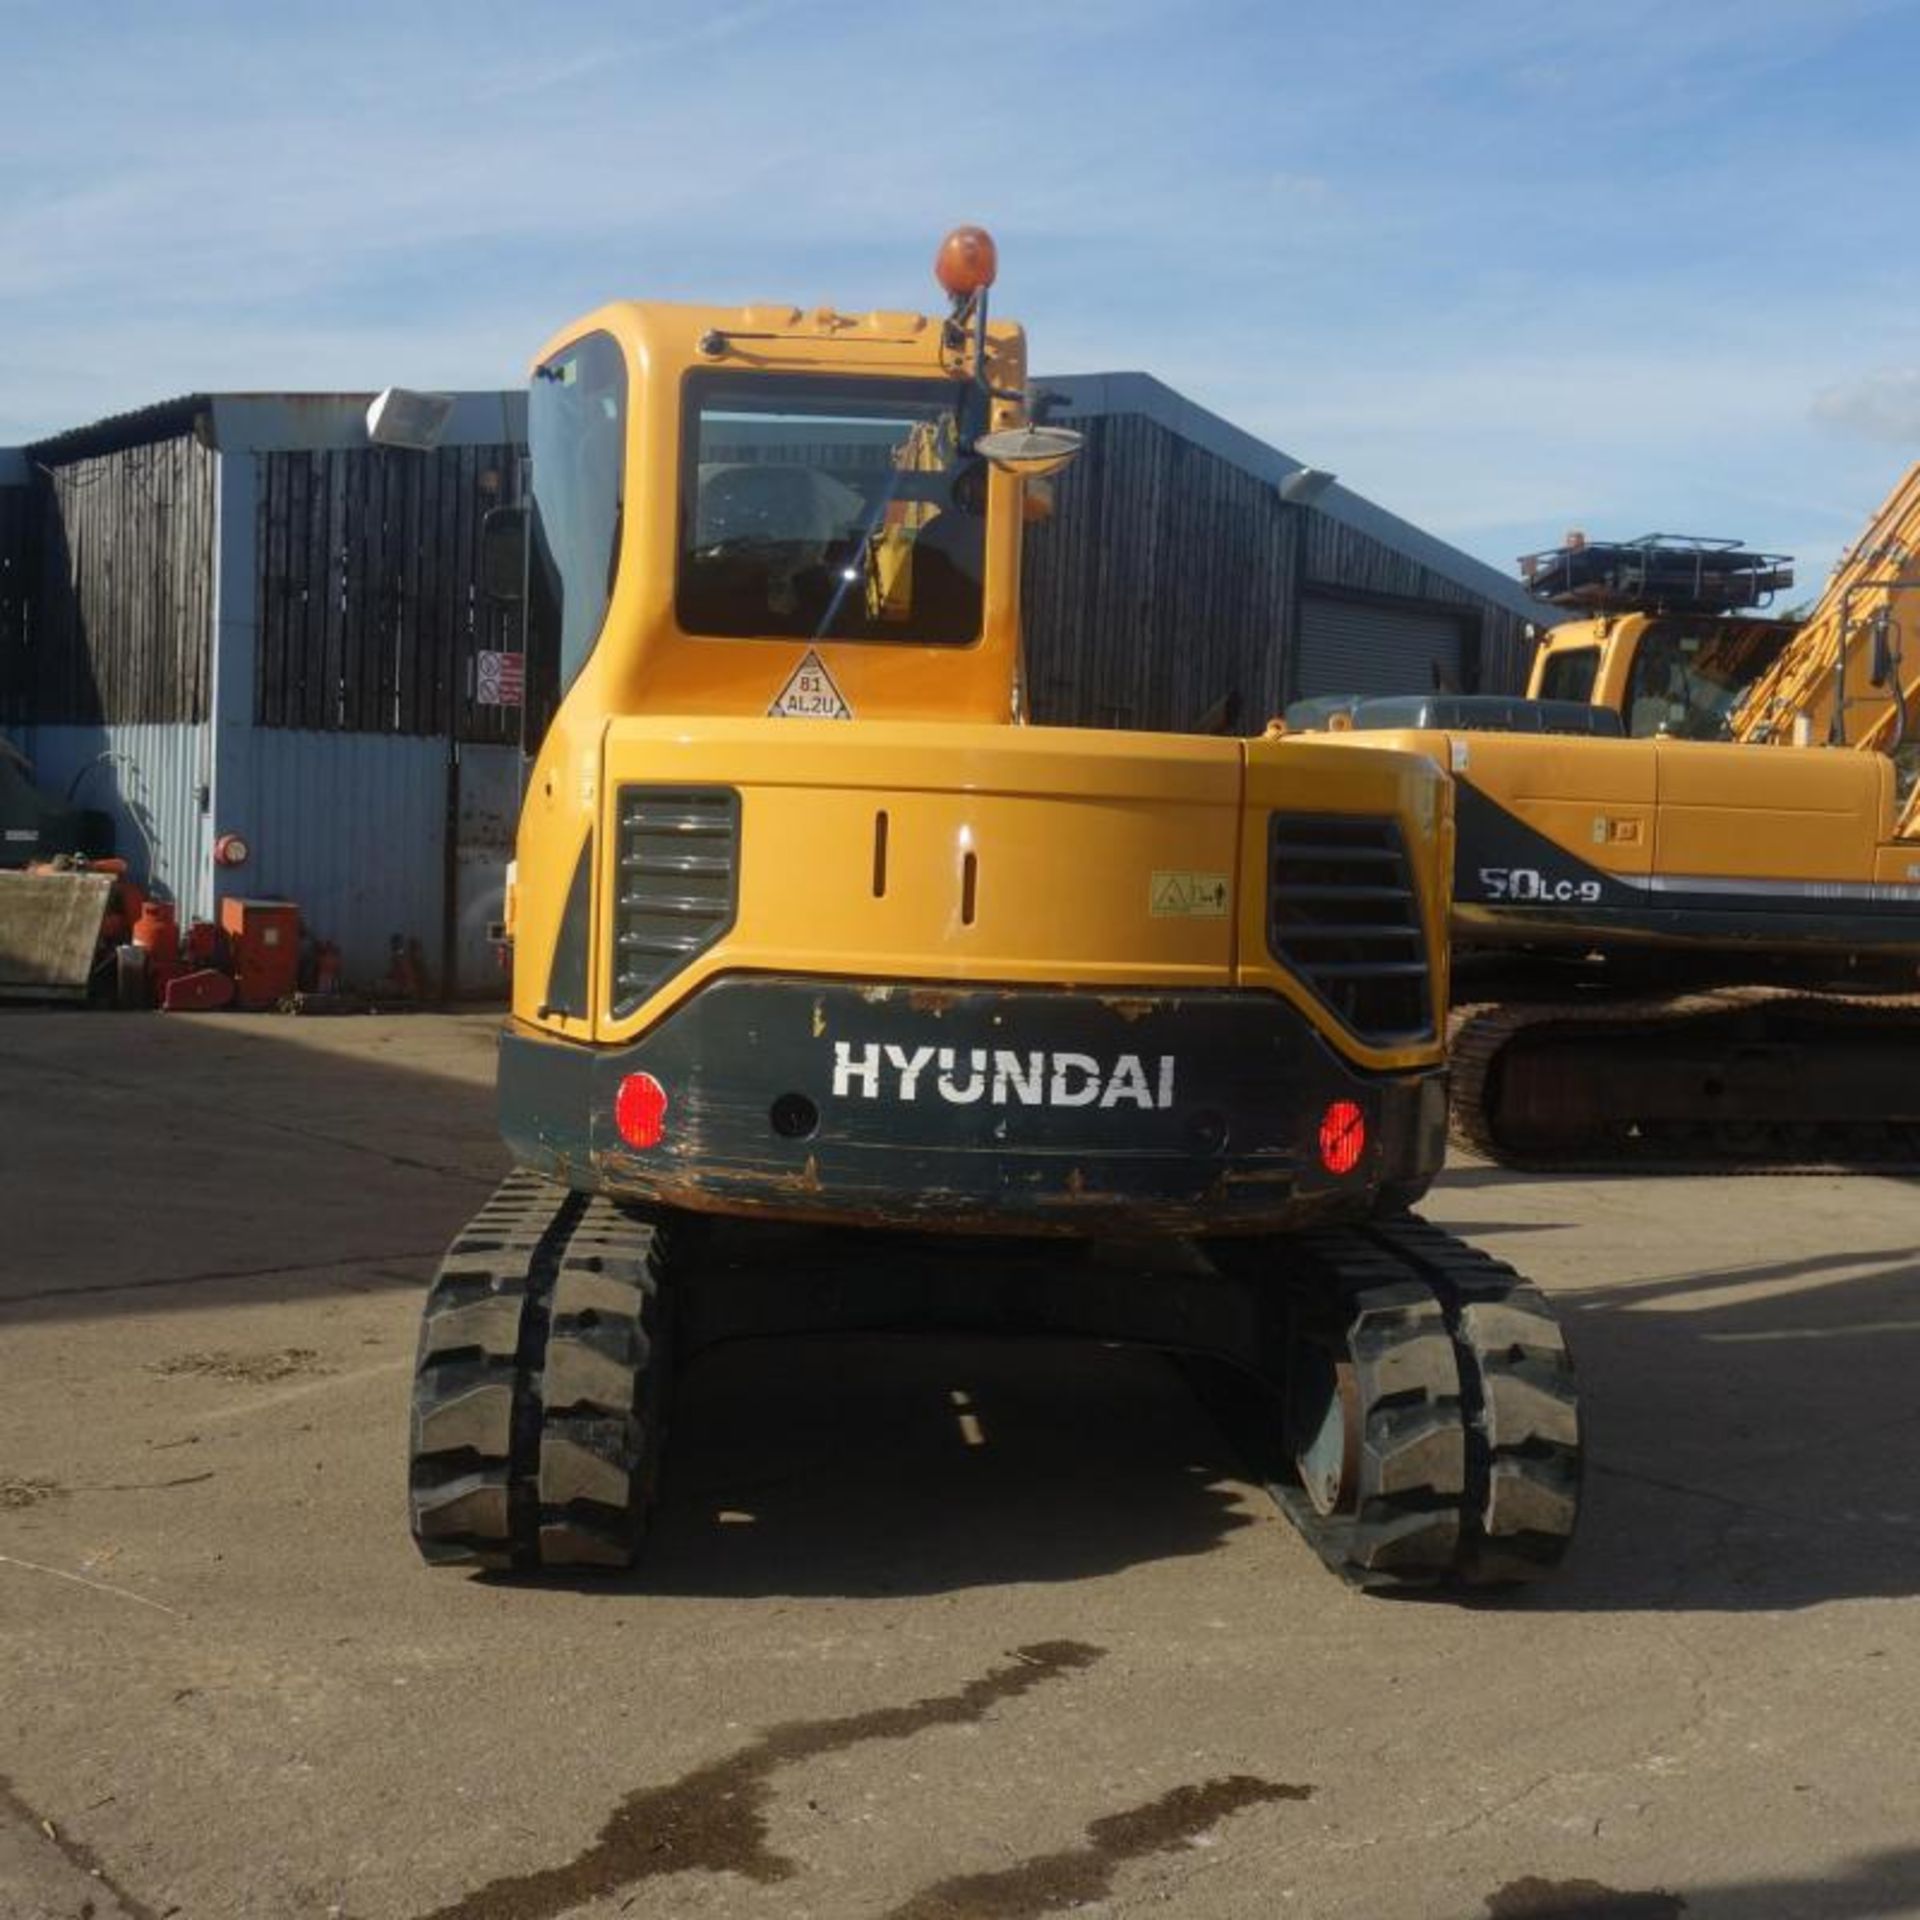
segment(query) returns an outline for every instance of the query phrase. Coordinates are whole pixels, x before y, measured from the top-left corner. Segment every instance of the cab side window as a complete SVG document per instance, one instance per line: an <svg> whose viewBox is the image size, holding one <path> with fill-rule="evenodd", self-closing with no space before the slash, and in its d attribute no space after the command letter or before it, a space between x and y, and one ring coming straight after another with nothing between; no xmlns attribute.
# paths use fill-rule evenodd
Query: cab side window
<svg viewBox="0 0 1920 1920"><path fill-rule="evenodd" d="M1598 671L1599 651L1597 647L1569 648L1550 655L1545 664L1542 679L1541 698L1586 703L1590 698Z"/></svg>
<svg viewBox="0 0 1920 1920"><path fill-rule="evenodd" d="M555 700L573 682L600 637L615 582L623 523L627 377L621 348L610 335L595 332L572 344L535 370L529 397L528 424L532 510L528 608L528 646L532 679L545 681Z"/></svg>

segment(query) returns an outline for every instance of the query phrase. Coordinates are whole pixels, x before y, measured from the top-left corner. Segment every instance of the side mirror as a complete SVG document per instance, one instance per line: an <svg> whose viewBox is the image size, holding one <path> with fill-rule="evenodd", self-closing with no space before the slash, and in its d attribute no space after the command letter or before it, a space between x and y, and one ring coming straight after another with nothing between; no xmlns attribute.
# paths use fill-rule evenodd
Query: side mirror
<svg viewBox="0 0 1920 1920"><path fill-rule="evenodd" d="M496 601L515 604L523 598L529 516L527 506L515 504L491 507L484 516L481 531L480 560L480 584L484 593Z"/></svg>
<svg viewBox="0 0 1920 1920"><path fill-rule="evenodd" d="M1083 450L1083 436L1075 430L1055 427L1029 426L980 435L972 443L973 451L999 470L1022 479L1035 479L1061 471Z"/></svg>

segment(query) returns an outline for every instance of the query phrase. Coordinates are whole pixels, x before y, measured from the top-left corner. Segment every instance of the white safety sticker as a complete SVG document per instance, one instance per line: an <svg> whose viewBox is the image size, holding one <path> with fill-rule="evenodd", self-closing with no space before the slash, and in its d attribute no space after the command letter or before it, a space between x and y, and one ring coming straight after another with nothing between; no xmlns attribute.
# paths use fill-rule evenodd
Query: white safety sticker
<svg viewBox="0 0 1920 1920"><path fill-rule="evenodd" d="M769 717L851 720L853 713L817 652L810 649L768 709Z"/></svg>

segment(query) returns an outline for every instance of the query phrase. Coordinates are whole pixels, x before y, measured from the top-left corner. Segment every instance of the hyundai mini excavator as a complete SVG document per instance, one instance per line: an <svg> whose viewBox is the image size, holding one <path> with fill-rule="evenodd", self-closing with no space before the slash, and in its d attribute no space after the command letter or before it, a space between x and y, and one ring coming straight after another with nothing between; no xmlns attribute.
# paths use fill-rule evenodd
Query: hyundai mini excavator
<svg viewBox="0 0 1920 1920"><path fill-rule="evenodd" d="M526 597L530 683L554 710L532 757L510 888L515 1003L501 1040L498 1101L516 1170L454 1242L425 1300L411 1423L411 1526L426 1559L489 1568L623 1567L635 1558L655 1491L674 1372L696 1348L743 1333L879 1326L1089 1334L1179 1349L1258 1381L1279 1504L1331 1565L1361 1585L1529 1580L1559 1559L1575 1523L1580 1437L1570 1365L1551 1307L1508 1268L1409 1215L1444 1157L1449 788L1421 753L1329 756L1305 744L1023 725L1018 604L1024 495L1075 451L1075 436L1027 423L1023 335L987 318L992 242L962 228L939 251L947 313L610 304L555 336L531 370L529 508L502 508L486 542L489 579ZM1149 1253L1074 1255L1114 1234Z"/></svg>
<svg viewBox="0 0 1920 1920"><path fill-rule="evenodd" d="M1399 698L1321 704L1288 720L1332 729L1309 738L1429 753L1455 777L1457 837L1452 929L1459 964L1453 1025L1455 1138L1501 1161L1541 1167L1632 1165L1651 1170L1783 1167L1894 1170L1920 1167L1920 1084L1909 1068L1920 1027L1920 799L1912 724L1920 661L1903 657L1901 611L1920 606L1920 467L1914 468L1876 513L1806 621L1768 637L1772 659L1733 669L1739 624L1724 614L1653 609L1604 635L1554 632L1549 660L1596 659L1600 641L1634 642L1625 713L1588 685L1555 688L1573 699ZM1687 639L1720 653L1725 675L1701 675Z"/></svg>

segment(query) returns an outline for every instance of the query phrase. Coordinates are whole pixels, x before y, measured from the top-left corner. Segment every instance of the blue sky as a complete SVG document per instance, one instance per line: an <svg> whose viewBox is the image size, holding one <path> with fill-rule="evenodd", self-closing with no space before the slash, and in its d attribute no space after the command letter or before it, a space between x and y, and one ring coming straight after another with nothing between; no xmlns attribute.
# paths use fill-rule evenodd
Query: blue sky
<svg viewBox="0 0 1920 1920"><path fill-rule="evenodd" d="M1001 242L1001 309L1027 321L1041 371L1139 368L1500 567L1565 530L1727 533L1797 553L1810 587L1920 447L1920 271L1908 226L1920 139L1911 96L1920 53L1917 0L1597 0L1589 7L1389 1L842 6L827 0L712 0L711 4L82 5L0 0L7 55L0 149L0 445L191 389L509 385L553 326L613 295L927 306L933 244L958 219L987 223Z"/></svg>

